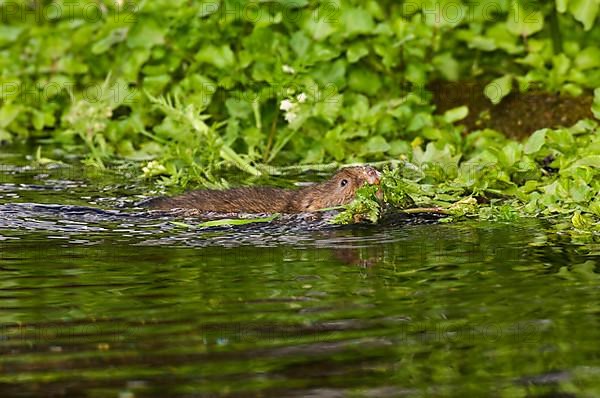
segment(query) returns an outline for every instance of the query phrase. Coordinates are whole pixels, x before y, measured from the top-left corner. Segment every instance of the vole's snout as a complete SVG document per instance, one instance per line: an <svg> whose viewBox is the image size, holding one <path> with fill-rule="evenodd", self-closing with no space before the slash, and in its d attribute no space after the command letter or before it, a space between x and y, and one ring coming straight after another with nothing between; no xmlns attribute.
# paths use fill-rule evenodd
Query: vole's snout
<svg viewBox="0 0 600 398"><path fill-rule="evenodd" d="M372 185L379 185L381 177L381 173L377 170L372 167L368 166L366 167L367 181L367 182Z"/></svg>

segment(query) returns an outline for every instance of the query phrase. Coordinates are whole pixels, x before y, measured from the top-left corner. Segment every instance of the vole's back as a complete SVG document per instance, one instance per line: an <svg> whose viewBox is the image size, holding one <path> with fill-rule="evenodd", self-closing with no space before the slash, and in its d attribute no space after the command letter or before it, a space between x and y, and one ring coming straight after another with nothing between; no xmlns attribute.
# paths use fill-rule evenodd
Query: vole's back
<svg viewBox="0 0 600 398"><path fill-rule="evenodd" d="M286 212L291 198L296 191L276 188L262 187L253 187L251 188L236 188L222 191L216 190L202 190L194 191L175 197L163 197L153 199L144 203L144 205L155 209L166 210L177 208L192 209L196 209L200 211L210 211L226 213L236 212L259 213L267 213Z"/></svg>
<svg viewBox="0 0 600 398"><path fill-rule="evenodd" d="M274 213L279 212L286 213L313 212L325 208L342 205L349 203L354 199L356 190L365 184L379 184L381 175L377 170L369 166L354 166L339 170L336 174L326 181L297 190L263 187L254 187L238 188L220 191L212 190L200 190L187 193L176 197L151 199L142 205L157 209L168 210L177 208L188 209L194 209L202 212L239 213Z"/></svg>

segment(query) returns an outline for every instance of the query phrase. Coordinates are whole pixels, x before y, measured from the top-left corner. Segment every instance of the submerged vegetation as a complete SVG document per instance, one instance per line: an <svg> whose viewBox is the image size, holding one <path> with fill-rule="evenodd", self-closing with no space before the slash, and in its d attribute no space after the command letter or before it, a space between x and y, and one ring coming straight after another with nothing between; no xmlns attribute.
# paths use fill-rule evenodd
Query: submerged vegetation
<svg viewBox="0 0 600 398"><path fill-rule="evenodd" d="M436 207L455 218L475 216L485 219L509 220L522 215L565 215L578 230L597 230L600 213L599 192L600 146L598 125L592 120L582 120L574 126L548 126L520 142L490 129L467 131L460 123L472 110L461 103L443 113L436 113L430 85L436 81L462 82L476 80L484 83L484 94L495 105L514 92L539 91L574 96L595 94L591 114L600 119L600 33L598 0L558 0L554 2L487 0L472 2L456 0L372 1L342 0L312 1L300 0L261 2L241 0L205 1L86 1L73 3L57 1L19 1L0 3L0 141L11 142L27 140L43 146L37 158L60 158L73 153L98 168L119 160L134 163L140 177L151 178L164 187L227 186L226 173L238 170L249 178L284 172L292 164L308 169L322 165L373 162L395 166L387 170L382 184L386 201L397 207ZM374 190L366 188L337 221L350 222L360 214L374 222L380 217Z"/></svg>

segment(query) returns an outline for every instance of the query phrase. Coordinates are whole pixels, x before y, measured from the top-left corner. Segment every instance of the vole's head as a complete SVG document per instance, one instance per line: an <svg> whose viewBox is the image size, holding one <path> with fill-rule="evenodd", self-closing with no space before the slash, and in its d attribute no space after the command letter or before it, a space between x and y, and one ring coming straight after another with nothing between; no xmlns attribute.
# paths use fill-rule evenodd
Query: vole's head
<svg viewBox="0 0 600 398"><path fill-rule="evenodd" d="M354 166L344 168L340 170L328 180L315 186L311 187L313 192L308 196L305 205L306 211L315 211L319 209L342 205L350 203L354 198L357 190L365 184L378 185L380 182L381 174L374 168L370 166Z"/></svg>

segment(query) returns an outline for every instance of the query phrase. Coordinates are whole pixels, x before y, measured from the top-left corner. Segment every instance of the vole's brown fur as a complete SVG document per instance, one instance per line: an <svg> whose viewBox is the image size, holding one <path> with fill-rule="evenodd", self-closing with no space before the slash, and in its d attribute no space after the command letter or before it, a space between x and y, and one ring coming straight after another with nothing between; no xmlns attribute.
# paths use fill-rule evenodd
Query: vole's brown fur
<svg viewBox="0 0 600 398"><path fill-rule="evenodd" d="M169 198L156 198L146 202L147 206L156 209L168 210L178 208L227 213L289 213L312 212L325 208L346 204L352 201L358 188L365 184L379 184L380 173L370 166L356 166L342 169L326 181L297 190L265 187L249 187L224 190L200 190Z"/></svg>

